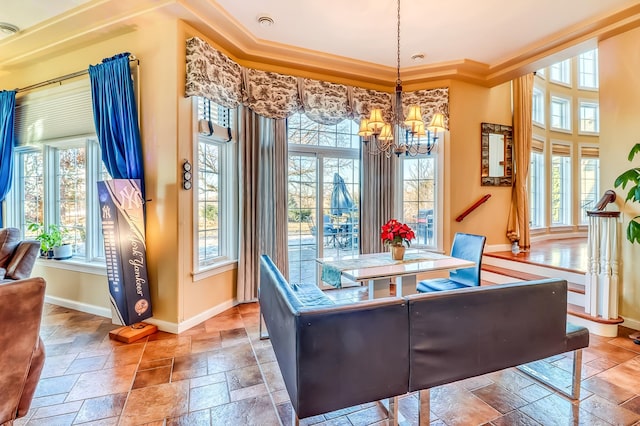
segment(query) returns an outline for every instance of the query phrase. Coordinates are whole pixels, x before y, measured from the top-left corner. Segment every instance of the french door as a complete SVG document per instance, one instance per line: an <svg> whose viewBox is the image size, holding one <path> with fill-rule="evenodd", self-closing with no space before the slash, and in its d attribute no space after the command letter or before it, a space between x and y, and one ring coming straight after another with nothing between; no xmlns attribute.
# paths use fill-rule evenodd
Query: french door
<svg viewBox="0 0 640 426"><path fill-rule="evenodd" d="M295 151L290 148L288 167L288 236L289 258L289 282L294 283L317 283L317 271L316 258L330 256L339 258L359 252L360 163L356 153L349 150L324 149L316 147L312 149Z"/></svg>

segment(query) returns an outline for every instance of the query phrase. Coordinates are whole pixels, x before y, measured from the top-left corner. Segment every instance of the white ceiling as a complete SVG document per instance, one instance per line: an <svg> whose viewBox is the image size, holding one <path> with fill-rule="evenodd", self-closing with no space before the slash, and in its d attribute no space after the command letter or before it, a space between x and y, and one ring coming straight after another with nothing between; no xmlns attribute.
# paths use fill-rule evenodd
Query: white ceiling
<svg viewBox="0 0 640 426"><path fill-rule="evenodd" d="M122 31L142 23L145 12L154 10L176 16L219 43L238 58L277 65L347 78L354 78L376 84L394 81L396 61L396 0L0 0L0 21L17 25L22 31L0 41L0 69L8 69L15 64L98 40L110 31ZM454 77L486 84L495 84L575 53L596 46L597 40L640 25L640 0L440 0L401 0L401 64L404 80L418 82ZM260 15L269 15L276 23L268 28L260 26L257 19ZM410 59L413 54L425 54L423 62L414 62Z"/></svg>
<svg viewBox="0 0 640 426"><path fill-rule="evenodd" d="M59 15L82 4L91 0L0 0L0 22L9 23L16 26L22 31L48 19ZM0 38L8 37L5 33L0 32Z"/></svg>
<svg viewBox="0 0 640 426"><path fill-rule="evenodd" d="M425 63L439 63L464 59L469 59L490 65L508 60L523 50L568 27L638 4L637 0L445 0L401 0L401 55L402 67L419 65L410 61L411 54L424 53ZM396 0L390 0L241 0L216 0L256 38L394 67L396 63ZM255 19L261 14L267 14L276 22L272 27L262 28Z"/></svg>

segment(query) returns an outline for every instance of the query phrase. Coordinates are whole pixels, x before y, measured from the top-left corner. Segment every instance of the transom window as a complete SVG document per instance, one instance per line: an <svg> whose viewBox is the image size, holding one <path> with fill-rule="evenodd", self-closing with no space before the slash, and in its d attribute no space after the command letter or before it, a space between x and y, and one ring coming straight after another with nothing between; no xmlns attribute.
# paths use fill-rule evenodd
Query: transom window
<svg viewBox="0 0 640 426"><path fill-rule="evenodd" d="M599 85L598 70L598 49L595 49L578 55L578 65L579 87L583 89L598 89Z"/></svg>
<svg viewBox="0 0 640 426"><path fill-rule="evenodd" d="M571 58L563 61L556 63L550 66L550 80L554 82L559 83L566 85L571 85Z"/></svg>

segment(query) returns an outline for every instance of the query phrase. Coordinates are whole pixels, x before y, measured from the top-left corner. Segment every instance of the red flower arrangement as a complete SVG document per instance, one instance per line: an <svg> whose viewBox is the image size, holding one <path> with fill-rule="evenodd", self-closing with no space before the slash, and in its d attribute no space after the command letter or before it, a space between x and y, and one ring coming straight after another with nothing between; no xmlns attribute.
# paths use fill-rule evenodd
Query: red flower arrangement
<svg viewBox="0 0 640 426"><path fill-rule="evenodd" d="M381 227L381 238L386 246L391 245L401 245L405 242L408 248L410 245L410 240L415 239L415 233L409 226L400 222L395 219L391 219L386 224Z"/></svg>

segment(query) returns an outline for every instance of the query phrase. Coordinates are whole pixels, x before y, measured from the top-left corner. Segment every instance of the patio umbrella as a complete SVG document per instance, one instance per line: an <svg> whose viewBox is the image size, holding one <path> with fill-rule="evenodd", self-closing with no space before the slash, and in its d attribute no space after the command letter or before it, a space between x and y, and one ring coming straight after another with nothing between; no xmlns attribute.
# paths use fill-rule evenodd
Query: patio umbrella
<svg viewBox="0 0 640 426"><path fill-rule="evenodd" d="M338 216L349 213L355 210L354 202L347 188L343 178L336 172L333 179L333 189L331 197L330 212L333 215Z"/></svg>

